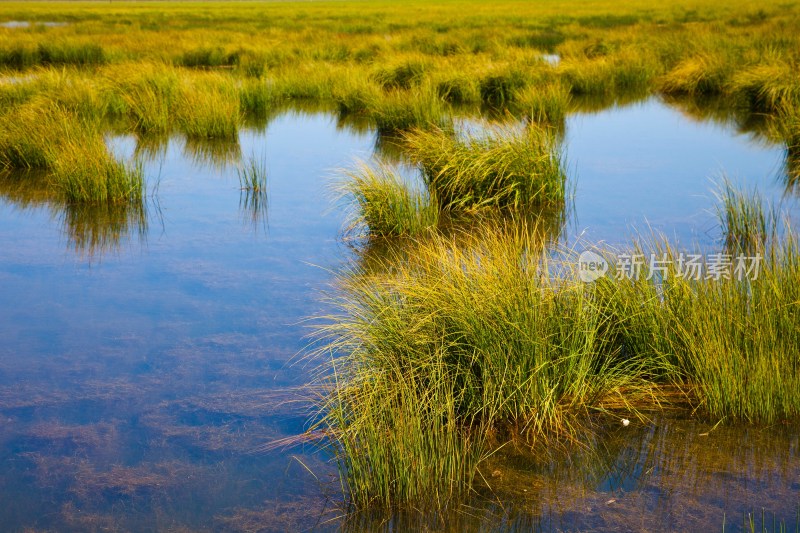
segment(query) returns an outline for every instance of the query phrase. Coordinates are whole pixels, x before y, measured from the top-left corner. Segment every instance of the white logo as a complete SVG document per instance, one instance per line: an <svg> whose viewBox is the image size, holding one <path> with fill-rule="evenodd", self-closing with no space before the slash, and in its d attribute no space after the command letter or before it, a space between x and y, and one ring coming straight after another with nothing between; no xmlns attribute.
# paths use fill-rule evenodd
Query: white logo
<svg viewBox="0 0 800 533"><path fill-rule="evenodd" d="M588 250L581 253L578 259L579 276L582 281L588 283L596 280L605 275L609 268L608 262L601 256L594 252Z"/></svg>

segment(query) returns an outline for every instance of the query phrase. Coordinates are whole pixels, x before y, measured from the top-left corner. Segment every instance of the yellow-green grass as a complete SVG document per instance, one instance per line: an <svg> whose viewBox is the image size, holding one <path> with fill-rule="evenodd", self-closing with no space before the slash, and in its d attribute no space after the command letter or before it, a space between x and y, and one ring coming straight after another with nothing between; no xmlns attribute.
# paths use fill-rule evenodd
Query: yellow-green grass
<svg viewBox="0 0 800 533"><path fill-rule="evenodd" d="M240 163L236 170L241 189L255 193L266 193L267 189L267 166L265 158L259 159L254 156L250 156Z"/></svg>
<svg viewBox="0 0 800 533"><path fill-rule="evenodd" d="M767 247L768 240L777 237L772 233L776 228L775 213L765 205L760 195L756 190L750 191L744 191L734 186L726 179L719 186L715 194L717 198L717 214L725 240L725 247L732 254L763 254Z"/></svg>
<svg viewBox="0 0 800 533"><path fill-rule="evenodd" d="M524 128L506 125L489 126L486 132L458 134L439 129L427 130L415 130L404 135L404 147L412 161L418 164L424 175L429 188L442 210L456 212L473 211L489 208L505 210L523 210L535 208L564 206L566 191L566 176L562 167L560 148L554 132L547 128L532 124Z"/></svg>
<svg viewBox="0 0 800 533"><path fill-rule="evenodd" d="M337 313L323 318L318 354L327 360L322 367L319 429L323 429L338 461L346 494L355 506L450 508L474 490L486 473L487 458L509 440L531 444L578 440L598 424L668 406L685 408L712 421L746 421L764 424L800 418L800 334L797 318L800 307L800 256L796 240L789 229L750 250L723 248L731 264L727 276L681 274L681 252L659 236L632 246L628 253L666 260L667 272L643 267L638 277L606 276L587 284L578 277L577 251L548 249L536 234L516 224L485 227L449 237L429 232L400 247L388 247L342 273L333 297ZM729 188L719 210L724 229L729 218L748 219L765 208L756 206L757 198ZM739 255L748 267L760 253L758 271L738 271ZM609 259L614 274L613 250L601 247L596 251ZM778 234L768 219L766 231Z"/></svg>
<svg viewBox="0 0 800 533"><path fill-rule="evenodd" d="M142 200L144 185L143 170L139 165L120 162L109 153L98 124L78 117L75 113L53 104L45 102L32 102L3 115L7 127L0 136L0 166L7 171L37 169L48 171L48 181L67 201L89 203L125 202Z"/></svg>
<svg viewBox="0 0 800 533"><path fill-rule="evenodd" d="M635 412L635 406L658 395L653 377L665 372L660 360L626 353L606 332L610 315L595 286L557 277L533 232L509 228L450 238L432 235L416 240L408 253L384 255L382 267L350 271L339 280L338 310L319 331L326 344L320 353L332 355L323 382L330 390L321 402L321 421L339 462L347 493L356 506L430 506L443 509L468 494L482 475L481 464L505 439L519 437L530 443L579 438L591 413L603 413L614 407Z"/></svg>
<svg viewBox="0 0 800 533"><path fill-rule="evenodd" d="M221 139L236 139L242 119L238 94L221 83L211 81L207 84L185 85L179 91L176 104L176 119L179 129L189 137L194 138Z"/></svg>
<svg viewBox="0 0 800 533"><path fill-rule="evenodd" d="M220 125L219 117L168 117L176 92L163 85L163 76L195 80L192 74L220 74L201 91L239 93L241 111L261 114L275 102L295 99L336 100L344 112L357 112L372 117L383 129L402 129L427 122L440 113L441 102L474 106L482 103L528 113L518 102L531 98L530 86L561 84L575 95L646 94L656 91L691 94L720 94L751 111L772 113L785 102L797 105L800 38L797 34L798 11L790 4L756 9L743 0L714 3L707 0L682 0L656 5L640 0L620 4L607 0L577 4L555 0L524 4L502 2L491 7L476 0L452 0L434 5L416 0L400 4L381 1L293 3L206 2L98 3L70 2L0 3L0 20L32 20L31 28L0 28L0 64L30 72L66 68L67 79L97 80L87 112L129 113L139 131L187 128L191 135L229 135L229 125ZM55 100L60 92L42 83L23 84L27 86L0 92L11 103L42 93ZM152 85L126 84L119 90L106 90L144 65L162 65L163 72L141 72ZM541 60L542 53L556 53L562 60L556 67ZM37 26L36 21L66 22L58 27Z"/></svg>
<svg viewBox="0 0 800 533"><path fill-rule="evenodd" d="M557 127L563 126L565 118L570 107L571 97L569 89L561 83L543 83L529 86L518 94L516 106L520 113L527 115L529 119L539 123L550 124Z"/></svg>
<svg viewBox="0 0 800 533"><path fill-rule="evenodd" d="M349 234L365 234L372 237L387 237L415 235L435 229L439 221L439 207L429 192L422 187L415 187L407 182L395 169L385 162L378 162L371 165L361 161L354 169L346 171L341 181L335 185L335 193L346 201L352 212L346 225L345 232Z"/></svg>
<svg viewBox="0 0 800 533"><path fill-rule="evenodd" d="M535 125L528 126L496 125L479 134L457 135L450 124L447 132L441 129L416 129L402 135L399 140L401 157L416 163L422 178L420 186L413 187L399 174L399 169L382 160L374 164L359 163L355 169L344 172L344 178L335 186L339 196L346 199L352 213L346 227L346 233L356 232L373 237L416 235L435 228L444 218L465 228L477 218L488 220L500 217L525 221L540 219L541 226L556 236L560 228L567 198L566 177L562 169L558 144L552 131Z"/></svg>
<svg viewBox="0 0 800 533"><path fill-rule="evenodd" d="M349 499L357 506L448 507L469 493L485 473L485 459L510 437L546 442L561 438L577 438L588 431L589 420L635 416L639 409L656 409L675 400L672 390L681 390L680 406L688 399L698 412L714 420L745 420L768 423L781 419L796 419L800 411L797 323L798 295L790 280L799 273L797 251L791 244L769 258L770 266L761 271L762 281L751 283L676 280L663 286L610 281L589 285L573 281L553 282L542 269L542 260L524 247L511 254L494 240L485 238L467 249L448 243L415 247L407 264L388 258L380 275L357 271L343 281L341 311L323 331L333 352L328 375L330 391L322 403L322 423L338 458Z"/></svg>

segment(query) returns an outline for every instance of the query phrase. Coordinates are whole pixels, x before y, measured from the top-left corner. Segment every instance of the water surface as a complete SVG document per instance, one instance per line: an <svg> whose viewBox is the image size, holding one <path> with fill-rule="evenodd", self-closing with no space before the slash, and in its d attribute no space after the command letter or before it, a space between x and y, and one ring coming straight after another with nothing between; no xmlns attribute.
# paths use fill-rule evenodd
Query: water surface
<svg viewBox="0 0 800 533"><path fill-rule="evenodd" d="M237 142L219 144L180 139L110 138L114 150L122 156L144 157L149 198L134 210L83 210L61 204L27 182L4 180L0 186L0 498L3 529L142 530L168 529L252 531L349 528L355 530L379 528L368 516L329 522L338 513L326 496L337 497L333 465L312 447L264 448L264 444L301 433L308 415L297 388L308 381L309 367L296 357L306 344L306 318L325 311L320 292L352 252L339 238L344 216L326 190L335 170L370 155L381 142L369 128L349 128L325 113L286 113L260 128L242 131ZM717 428L703 422L662 418L603 436L582 456L543 464L512 456L502 464L496 490L506 505L485 501L472 513L452 518L452 530L507 528L643 530L721 528L723 517L737 516L728 531L741 526L741 514L765 508L792 525L800 491L797 428ZM784 150L714 122L697 122L655 99L636 105L569 117L564 142L576 192L568 239L585 231L592 239L622 242L645 223L680 239L713 243L716 238L709 179L723 172L797 209L781 175ZM268 168L268 201L254 210L239 186L234 165L243 157L264 158Z"/></svg>

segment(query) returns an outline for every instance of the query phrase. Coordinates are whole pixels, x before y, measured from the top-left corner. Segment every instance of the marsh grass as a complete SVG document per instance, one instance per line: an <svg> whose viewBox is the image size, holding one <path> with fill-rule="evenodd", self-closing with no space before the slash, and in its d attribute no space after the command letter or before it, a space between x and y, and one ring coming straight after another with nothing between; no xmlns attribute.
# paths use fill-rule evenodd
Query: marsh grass
<svg viewBox="0 0 800 533"><path fill-rule="evenodd" d="M404 236L417 235L436 228L439 221L439 212L437 203L423 187L413 187L386 162L379 162L371 165L361 161L355 168L344 172L344 177L334 187L334 193L349 204L351 212L350 219L346 224L345 233L350 235L364 233L373 237Z"/></svg>
<svg viewBox="0 0 800 533"><path fill-rule="evenodd" d="M508 69L491 72L481 79L479 83L479 90L482 101L487 105L499 107L512 103L516 97L516 93L527 85L527 78L521 71L512 69Z"/></svg>
<svg viewBox="0 0 800 533"><path fill-rule="evenodd" d="M240 196L239 207L244 217L254 229L262 228L266 230L268 223L269 195L268 190L268 173L266 157L258 158L251 155L237 166L236 171L240 187Z"/></svg>
<svg viewBox="0 0 800 533"><path fill-rule="evenodd" d="M238 179L241 190L250 191L257 194L267 192L267 163L265 158L258 158L251 156L239 164L236 169Z"/></svg>
<svg viewBox="0 0 800 533"><path fill-rule="evenodd" d="M357 114L366 113L376 108L382 98L381 90L380 86L368 80L359 79L355 74L347 74L335 83L333 90L333 98L337 105L340 114Z"/></svg>
<svg viewBox="0 0 800 533"><path fill-rule="evenodd" d="M275 90L274 86L261 80L248 80L241 85L238 89L239 97L239 107L245 116L245 120L250 119L262 119L268 117L281 102L281 97Z"/></svg>
<svg viewBox="0 0 800 533"><path fill-rule="evenodd" d="M395 89L410 89L421 84L426 71L429 67L425 61L417 59L410 59L399 64L382 67L376 70L371 77L383 88L388 90Z"/></svg>
<svg viewBox="0 0 800 533"><path fill-rule="evenodd" d="M467 74L461 73L450 73L441 76L435 84L437 95L443 100L452 104L457 104L462 105L479 103L481 100L481 93L478 85L473 78Z"/></svg>
<svg viewBox="0 0 800 533"><path fill-rule="evenodd" d="M223 85L209 83L205 85L183 85L177 100L176 121L181 131L191 138L234 140L238 138L238 130L243 118L240 109L240 99L234 92Z"/></svg>
<svg viewBox="0 0 800 533"><path fill-rule="evenodd" d="M654 394L648 375L650 362L633 354L625 356L602 335L608 319L592 286L547 274L551 266L540 242L530 237L535 233L508 227L502 231L450 238L433 235L416 241L405 262L387 254L384 268L350 272L341 279L336 314L320 330L327 351L334 353L325 379L331 391L322 401L321 425L329 434L350 498L358 505L448 507L468 493L482 476L481 463L512 434L530 444L578 439L592 413L607 412L607 405L630 409L644 397Z"/></svg>
<svg viewBox="0 0 800 533"><path fill-rule="evenodd" d="M238 61L238 57L236 54L228 53L220 47L200 47L183 52L178 61L181 66L193 68L206 68L226 66L234 66Z"/></svg>
<svg viewBox="0 0 800 533"><path fill-rule="evenodd" d="M117 82L116 89L124 105L125 112L133 122L132 130L141 134L163 134L169 132L172 126L171 111L176 104L180 79L176 73L158 65L142 65L126 78Z"/></svg>
<svg viewBox="0 0 800 533"><path fill-rule="evenodd" d="M54 42L41 42L35 47L21 44L7 48L0 49L0 65L18 70L22 70L38 66L63 66L67 65L80 66L100 65L106 63L108 59L104 49L100 44L65 41L56 41Z"/></svg>
<svg viewBox="0 0 800 533"><path fill-rule="evenodd" d="M757 190L745 191L734 186L729 180L725 179L718 185L718 189L714 193L717 199L717 216L723 233L725 248L731 253L763 253L767 248L768 238L775 238L774 234L769 233L776 231L776 214L764 202Z"/></svg>
<svg viewBox="0 0 800 533"><path fill-rule="evenodd" d="M38 101L12 111L6 118L9 126L0 138L0 166L8 170L21 169L38 169L47 171L52 188L59 191L67 201L79 203L127 202L141 200L144 189L143 171L141 165L124 163L116 160L108 151L98 123L79 118L76 114L61 107Z"/></svg>
<svg viewBox="0 0 800 533"><path fill-rule="evenodd" d="M375 124L380 132L395 132L419 128L427 129L444 127L449 122L449 111L438 97L431 91L417 89L409 92L401 91L394 91L387 94L370 110L369 117Z"/></svg>
<svg viewBox="0 0 800 533"><path fill-rule="evenodd" d="M136 163L125 164L113 158L107 151L104 145L100 144L92 150L82 144L64 148L64 152L56 159L51 177L54 187L60 190L67 200L76 203L112 203L140 201L144 193L144 176L143 167Z"/></svg>
<svg viewBox="0 0 800 533"><path fill-rule="evenodd" d="M800 308L800 255L792 231L776 232L773 218L765 218L766 230L757 233L783 237L756 241L756 250L738 247L723 253L731 267L728 275L687 275L681 266L685 256L657 234L632 246L630 254L655 255L670 265L666 271L644 269L634 279L609 275L589 284L578 280L577 250L550 249L540 232L528 231L518 221L492 226L485 224L464 233L425 233L398 247L389 247L341 274L333 300L336 311L317 329L321 346L316 355L327 359L319 378L328 391L319 399L320 417L316 429L323 429L338 462L345 492L357 507L450 508L485 482L487 459L508 441L532 446L579 441L607 420L668 406L687 407L711 421L745 421L768 424L800 417L800 336L797 319ZM722 218L755 219L757 197L730 190L720 200ZM616 270L611 254L625 251L598 248Z"/></svg>
<svg viewBox="0 0 800 533"><path fill-rule="evenodd" d="M516 210L564 205L567 185L558 143L552 130L532 125L523 129L505 125L490 127L487 132L479 134L468 133L462 137L440 129L411 131L404 136L404 146L412 160L419 165L431 190L443 211L472 211L487 208L498 208L502 210Z"/></svg>
<svg viewBox="0 0 800 533"><path fill-rule="evenodd" d="M557 126L562 126L567 113L570 107L571 95L568 88L559 83L542 85L530 85L518 95L516 108L521 112L526 114L532 121L547 123Z"/></svg>

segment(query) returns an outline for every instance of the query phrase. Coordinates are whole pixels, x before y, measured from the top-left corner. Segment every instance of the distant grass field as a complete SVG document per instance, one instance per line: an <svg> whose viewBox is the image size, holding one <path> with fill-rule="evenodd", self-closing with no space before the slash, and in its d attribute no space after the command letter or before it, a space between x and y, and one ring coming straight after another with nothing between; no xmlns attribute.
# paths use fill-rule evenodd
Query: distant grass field
<svg viewBox="0 0 800 533"><path fill-rule="evenodd" d="M658 3L646 1L592 1L486 2L455 0L432 3L413 1L400 3L380 1L312 2L0 2L0 23L15 22L0 28L0 124L45 105L71 113L78 125L112 121L118 131L148 136L179 132L195 143L208 139L236 140L239 126L260 121L278 107L302 101L324 105L344 117L358 117L386 133L431 126L446 127L450 116L489 110L560 126L573 98L598 100L602 105L656 93L691 99L721 97L733 112L766 115L766 135L786 143L791 154L797 151L797 110L800 100L800 14L797 1L755 8L746 1L682 0ZM8 169L13 156L5 149L28 141L7 138L0 159ZM74 199L92 202L105 196L94 192ZM97 182L97 166L82 173Z"/></svg>

